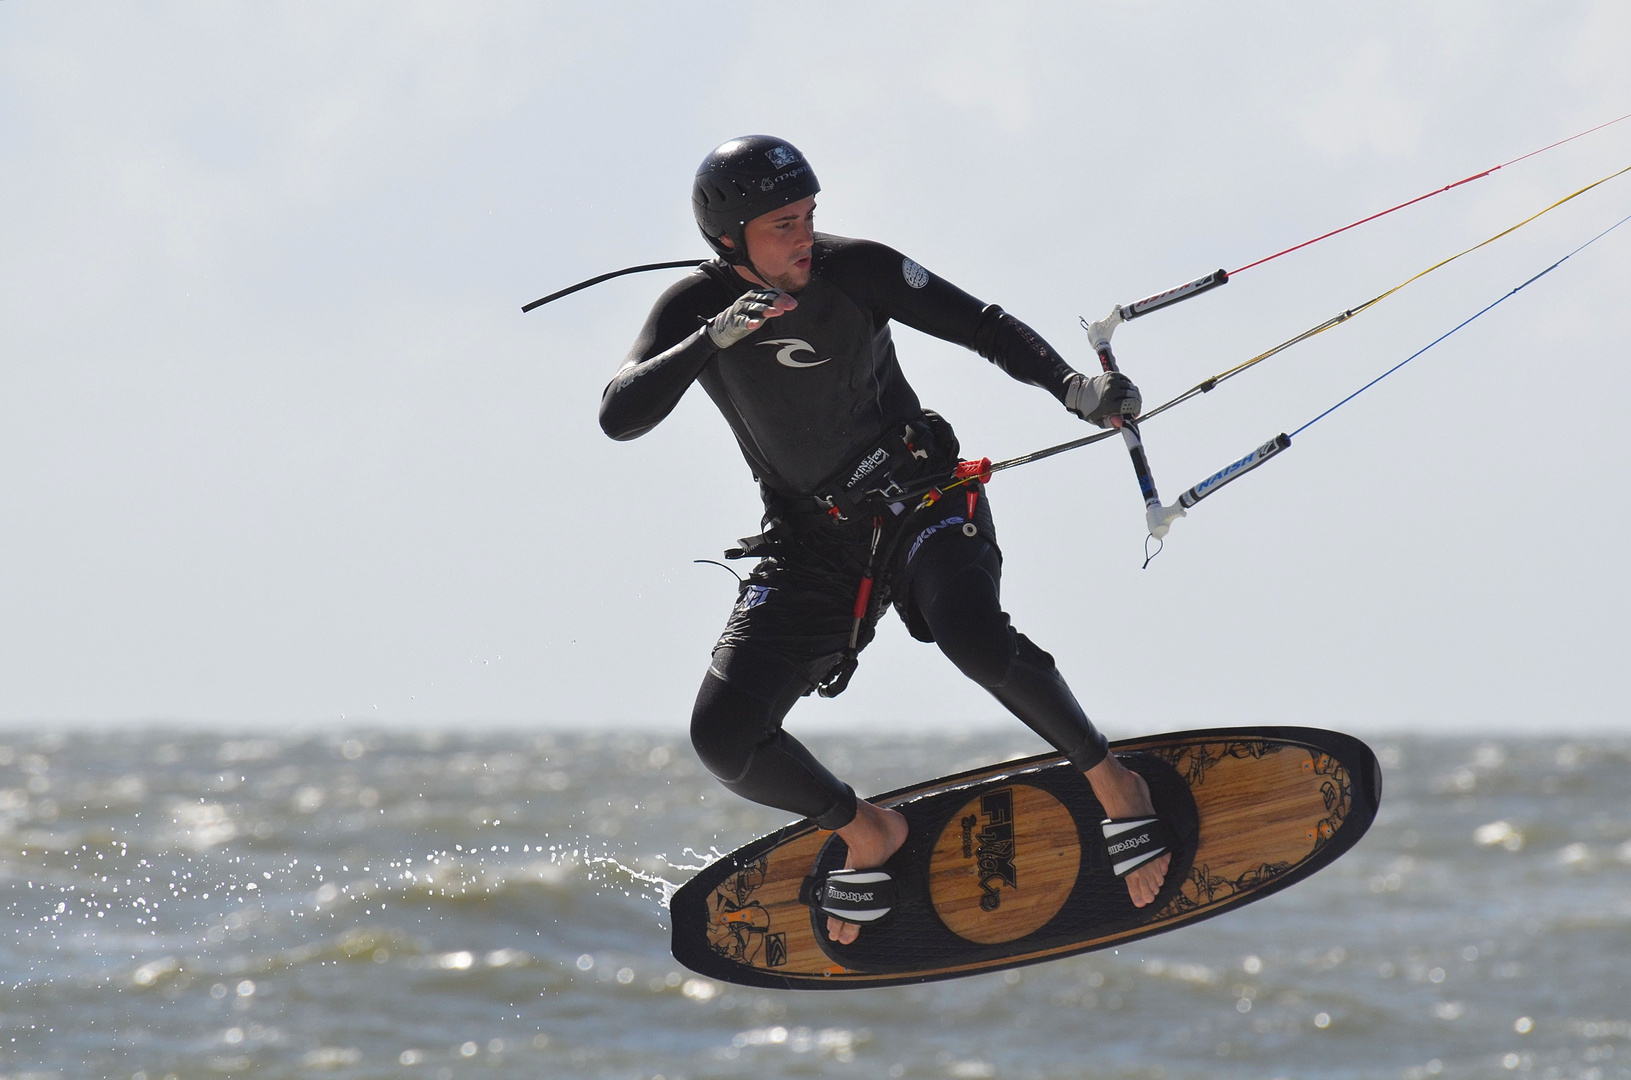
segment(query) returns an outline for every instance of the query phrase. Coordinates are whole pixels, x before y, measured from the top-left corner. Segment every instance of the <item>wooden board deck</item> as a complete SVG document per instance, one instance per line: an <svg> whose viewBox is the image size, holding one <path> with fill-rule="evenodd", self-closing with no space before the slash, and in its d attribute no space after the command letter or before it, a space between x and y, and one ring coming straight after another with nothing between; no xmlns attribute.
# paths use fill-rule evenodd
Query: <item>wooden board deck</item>
<svg viewBox="0 0 1631 1080"><path fill-rule="evenodd" d="M1157 902L1135 909L1112 872L1096 827L1103 814L1085 779L1057 754L1003 763L885 794L873 800L905 813L910 829L907 844L890 862L901 900L887 923L865 928L857 942L846 947L826 940L823 918L798 901L802 880L818 870L842 866L847 853L841 839L807 821L793 824L710 865L675 894L672 903L674 955L687 967L715 979L765 987L823 989L890 985L956 977L1032 963L1125 943L1223 913L1301 880L1348 850L1371 825L1380 795L1380 769L1368 746L1349 736L1308 727L1254 727L1176 733L1115 743L1113 749L1149 781L1157 808L1182 838Z"/></svg>

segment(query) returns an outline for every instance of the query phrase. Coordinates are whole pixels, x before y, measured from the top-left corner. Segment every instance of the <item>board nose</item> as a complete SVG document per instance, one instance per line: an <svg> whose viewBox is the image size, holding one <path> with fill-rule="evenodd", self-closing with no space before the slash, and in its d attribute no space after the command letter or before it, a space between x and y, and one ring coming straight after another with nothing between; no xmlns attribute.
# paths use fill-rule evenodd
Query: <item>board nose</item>
<svg viewBox="0 0 1631 1080"><path fill-rule="evenodd" d="M1382 793L1382 773L1379 761L1374 753L1367 752L1362 768L1361 780L1363 785L1363 789L1373 807L1379 807Z"/></svg>

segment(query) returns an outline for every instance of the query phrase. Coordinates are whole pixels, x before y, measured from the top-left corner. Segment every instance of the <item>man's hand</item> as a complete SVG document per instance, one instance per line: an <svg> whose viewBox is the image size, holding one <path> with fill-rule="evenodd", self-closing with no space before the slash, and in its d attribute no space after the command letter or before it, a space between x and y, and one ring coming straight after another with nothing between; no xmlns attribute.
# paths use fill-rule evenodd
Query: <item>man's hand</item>
<svg viewBox="0 0 1631 1080"><path fill-rule="evenodd" d="M1136 417L1142 409L1141 394L1136 386L1121 372L1107 372L1093 377L1081 373L1073 376L1067 386L1065 402L1067 408L1080 418L1101 427L1112 427L1112 418Z"/></svg>
<svg viewBox="0 0 1631 1080"><path fill-rule="evenodd" d="M736 344L762 325L766 319L778 316L797 306L797 301L789 294L773 288L767 288L747 292L706 324L707 335L716 347L722 350Z"/></svg>

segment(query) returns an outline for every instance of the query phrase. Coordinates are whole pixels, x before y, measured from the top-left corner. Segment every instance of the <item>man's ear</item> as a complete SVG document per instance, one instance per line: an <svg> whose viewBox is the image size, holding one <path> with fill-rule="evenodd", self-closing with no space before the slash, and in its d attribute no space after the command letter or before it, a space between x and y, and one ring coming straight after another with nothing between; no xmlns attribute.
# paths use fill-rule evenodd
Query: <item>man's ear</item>
<svg viewBox="0 0 1631 1080"><path fill-rule="evenodd" d="M734 241L728 236L723 236L719 238L722 244L728 249L734 250Z"/></svg>

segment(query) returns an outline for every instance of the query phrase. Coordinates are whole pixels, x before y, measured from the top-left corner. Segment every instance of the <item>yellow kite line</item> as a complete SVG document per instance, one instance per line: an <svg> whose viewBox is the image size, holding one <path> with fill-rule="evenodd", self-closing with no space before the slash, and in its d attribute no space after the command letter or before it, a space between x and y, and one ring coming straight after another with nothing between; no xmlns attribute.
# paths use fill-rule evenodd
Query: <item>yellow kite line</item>
<svg viewBox="0 0 1631 1080"><path fill-rule="evenodd" d="M1218 385L1293 346L1347 321L1428 274L1511 233L1590 190L1631 170L1630 165L1583 187L1489 238L1430 266L1376 297L1341 313L1235 366L1205 380L1172 399L1138 417L1140 423L1159 415L1196 396L1210 391ZM1101 441L1119 434L1117 430L1111 429L1020 456L992 463L984 475L1046 458L1073 449ZM968 482L964 479L943 486L942 491Z"/></svg>
<svg viewBox="0 0 1631 1080"><path fill-rule="evenodd" d="M1466 255L1502 238L1577 197L1631 170L1630 165L1583 187L1489 238L1430 266L1368 301L1341 313L1225 371L1206 379L1177 397L1141 415L1140 422L1154 417L1199 394L1208 392L1216 386L1294 345L1318 335L1350 319L1423 277Z"/></svg>

